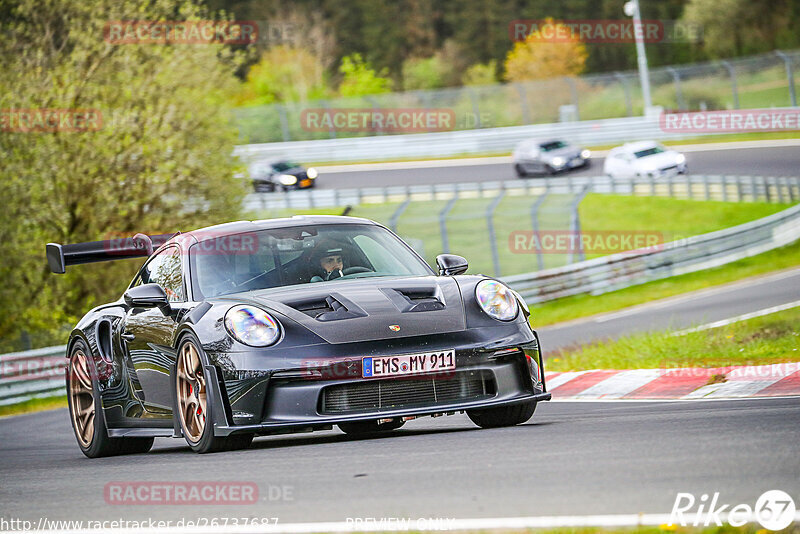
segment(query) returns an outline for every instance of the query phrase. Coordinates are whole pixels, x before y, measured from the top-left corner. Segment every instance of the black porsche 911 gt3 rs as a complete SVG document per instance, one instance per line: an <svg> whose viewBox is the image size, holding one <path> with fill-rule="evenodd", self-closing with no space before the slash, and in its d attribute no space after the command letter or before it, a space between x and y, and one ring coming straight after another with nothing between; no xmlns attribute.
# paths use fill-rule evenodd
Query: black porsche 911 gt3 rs
<svg viewBox="0 0 800 534"><path fill-rule="evenodd" d="M464 412L480 427L515 425L530 419L538 401L549 400L537 336L528 323L529 311L520 296L498 281L482 275L465 275L466 259L445 253L437 258L438 277L425 261L390 230L369 220L334 216L298 216L290 218L225 224L183 234L152 236L140 234L125 240L46 246L51 271L62 274L68 265L138 256L149 256L120 300L92 309L73 330L68 345L67 391L73 428L81 450L89 457L149 451L155 436L184 437L193 451L206 452L247 447L255 435L332 429L335 424L346 433L387 432L416 417Z"/></svg>

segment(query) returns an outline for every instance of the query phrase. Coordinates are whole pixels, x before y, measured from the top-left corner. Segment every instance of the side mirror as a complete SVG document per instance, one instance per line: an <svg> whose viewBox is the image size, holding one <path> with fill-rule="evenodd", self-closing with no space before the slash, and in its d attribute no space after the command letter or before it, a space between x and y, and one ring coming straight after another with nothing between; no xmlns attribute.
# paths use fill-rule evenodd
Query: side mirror
<svg viewBox="0 0 800 534"><path fill-rule="evenodd" d="M468 263L465 258L457 255L449 254L441 254L436 257L436 262L439 269L439 276L449 276L462 274L468 270Z"/></svg>
<svg viewBox="0 0 800 534"><path fill-rule="evenodd" d="M123 298L127 305L131 307L147 308L158 307L162 309L169 309L170 307L168 298L166 292L159 284L154 283L150 283L134 287L125 292Z"/></svg>

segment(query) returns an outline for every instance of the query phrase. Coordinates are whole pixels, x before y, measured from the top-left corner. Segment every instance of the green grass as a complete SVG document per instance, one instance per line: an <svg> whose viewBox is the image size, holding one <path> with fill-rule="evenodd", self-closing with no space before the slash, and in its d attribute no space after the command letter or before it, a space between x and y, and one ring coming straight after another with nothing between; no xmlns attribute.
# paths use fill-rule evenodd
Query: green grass
<svg viewBox="0 0 800 534"><path fill-rule="evenodd" d="M601 341L552 353L548 359L548 371L569 371L599 369L654 369L696 367L713 368L731 365L759 365L779 363L800 362L800 307L789 310L709 330L687 333L677 336L670 331L632 335L612 342Z"/></svg>
<svg viewBox="0 0 800 534"><path fill-rule="evenodd" d="M718 230L767 216L787 208L785 204L743 203L687 200L663 197L638 197L618 195L589 194L580 205L581 226L584 231L600 231L621 234L645 232L662 234L664 242ZM449 251L466 257L471 264L468 272L495 275L485 214L492 197L457 200L448 218ZM520 253L513 250L509 242L513 232L532 230L530 210L537 196L505 196L498 206L493 220L502 276L536 271L538 267L536 255ZM444 250L438 217L448 200L413 201L400 218L397 230L431 265L435 265L435 257ZM568 206L573 197L569 195L550 195L542 206L539 219L541 230L567 230L569 226ZM400 203L364 204L352 207L351 215L375 220L386 224ZM278 217L304 213L342 214L343 207L318 210L282 210L253 215ZM544 268L563 266L568 262L567 254L544 254Z"/></svg>
<svg viewBox="0 0 800 534"><path fill-rule="evenodd" d="M532 315L532 323L536 328L561 322L613 311L667 297L731 282L752 276L767 273L800 265L800 241L794 244L715 268L647 283L596 296L580 295L534 305L530 307Z"/></svg>
<svg viewBox="0 0 800 534"><path fill-rule="evenodd" d="M0 416L7 416L63 408L67 408L67 398L65 394L63 396L33 399L20 403L4 406L0 406Z"/></svg>

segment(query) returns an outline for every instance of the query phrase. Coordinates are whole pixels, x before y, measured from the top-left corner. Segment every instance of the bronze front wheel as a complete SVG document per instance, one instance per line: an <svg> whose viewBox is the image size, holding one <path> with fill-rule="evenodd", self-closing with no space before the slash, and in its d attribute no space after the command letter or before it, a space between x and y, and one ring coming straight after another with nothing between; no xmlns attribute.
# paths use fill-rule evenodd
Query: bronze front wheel
<svg viewBox="0 0 800 534"><path fill-rule="evenodd" d="M212 411L222 407L213 406L212 397L207 394L207 386L203 362L203 353L194 335L188 334L179 346L175 371L176 407L181 428L189 446L196 452L201 453L215 452L245 448L252 442L253 434L240 434L223 437L214 436Z"/></svg>

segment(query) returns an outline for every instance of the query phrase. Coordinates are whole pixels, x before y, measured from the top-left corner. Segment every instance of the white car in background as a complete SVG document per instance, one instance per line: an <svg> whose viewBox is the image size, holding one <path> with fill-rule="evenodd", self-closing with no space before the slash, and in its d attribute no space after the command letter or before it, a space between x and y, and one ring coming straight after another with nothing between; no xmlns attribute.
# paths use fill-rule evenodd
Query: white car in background
<svg viewBox="0 0 800 534"><path fill-rule="evenodd" d="M627 144L610 150L604 161L604 173L613 178L658 178L687 173L687 167L685 155L674 150L666 148L661 144L654 141L642 141Z"/></svg>

